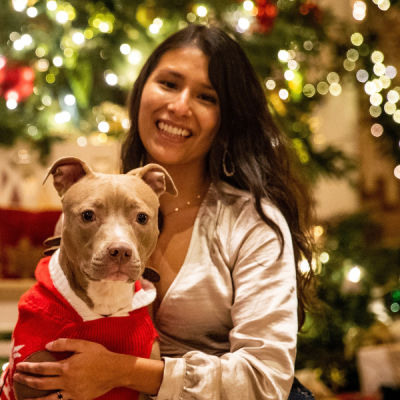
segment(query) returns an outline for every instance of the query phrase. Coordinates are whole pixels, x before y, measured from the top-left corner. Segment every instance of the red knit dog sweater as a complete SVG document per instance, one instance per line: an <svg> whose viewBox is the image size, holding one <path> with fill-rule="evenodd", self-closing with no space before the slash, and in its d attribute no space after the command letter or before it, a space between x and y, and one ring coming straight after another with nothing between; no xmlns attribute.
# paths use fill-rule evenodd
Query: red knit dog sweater
<svg viewBox="0 0 400 400"><path fill-rule="evenodd" d="M118 353L133 355L138 357L149 358L154 340L158 337L146 307L139 308L130 312L128 316L102 318L89 321L84 321L55 287L49 272L49 265L50 257L46 257L39 262L36 271L36 278L38 282L26 293L21 298L19 304L19 318L13 334L13 343L9 366L2 378L6 380L0 400L16 400L12 388L12 378L18 363L24 360L33 353L40 350L44 350L46 344L58 338L73 338L93 341L103 345L109 350ZM137 399L140 393L129 389L120 387L112 390L98 399L110 400ZM135 293L140 289L140 282L135 283Z"/></svg>

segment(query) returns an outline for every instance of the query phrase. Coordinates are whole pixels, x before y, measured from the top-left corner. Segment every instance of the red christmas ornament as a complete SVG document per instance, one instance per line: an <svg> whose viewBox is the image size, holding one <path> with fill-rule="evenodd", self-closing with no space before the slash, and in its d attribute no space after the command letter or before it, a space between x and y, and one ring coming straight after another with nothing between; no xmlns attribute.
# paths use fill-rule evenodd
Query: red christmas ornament
<svg viewBox="0 0 400 400"><path fill-rule="evenodd" d="M263 33L269 32L273 27L276 17L278 13L278 9L276 5L273 1L269 0L257 0L256 5L257 3L257 14L256 16L259 23L259 31Z"/></svg>
<svg viewBox="0 0 400 400"><path fill-rule="evenodd" d="M314 1L307 0L305 3L300 6L299 10L302 15L310 15L314 21L315 23L320 24L322 23L322 11Z"/></svg>
<svg viewBox="0 0 400 400"><path fill-rule="evenodd" d="M33 85L35 76L34 71L30 67L26 66L8 64L5 57L0 57L0 96L4 97L7 100L13 99L19 102L27 99L32 94L34 85Z"/></svg>

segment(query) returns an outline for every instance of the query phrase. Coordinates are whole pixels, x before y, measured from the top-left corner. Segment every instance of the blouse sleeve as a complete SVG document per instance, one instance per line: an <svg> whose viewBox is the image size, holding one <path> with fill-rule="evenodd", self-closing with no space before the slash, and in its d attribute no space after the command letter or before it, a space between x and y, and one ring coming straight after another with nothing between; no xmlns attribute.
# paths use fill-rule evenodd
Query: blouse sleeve
<svg viewBox="0 0 400 400"><path fill-rule="evenodd" d="M231 313L233 328L229 333L230 351L220 357L208 355L199 351L190 351L181 358L172 358L164 357L165 365L163 382L156 400L211 400L245 400L287 400L293 380L297 332L297 301L295 268L291 235L285 219L273 206L265 205L264 210L279 226L284 236L285 244L280 258L280 242L275 232L262 221L255 212L253 204L249 201L244 206L225 236L222 256L230 269L234 291Z"/></svg>

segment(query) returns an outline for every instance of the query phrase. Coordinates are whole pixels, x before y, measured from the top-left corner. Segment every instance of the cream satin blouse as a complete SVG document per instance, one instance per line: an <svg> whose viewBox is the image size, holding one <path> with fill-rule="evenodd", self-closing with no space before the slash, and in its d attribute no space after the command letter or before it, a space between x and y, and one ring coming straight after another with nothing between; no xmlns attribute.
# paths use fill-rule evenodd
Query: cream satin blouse
<svg viewBox="0 0 400 400"><path fill-rule="evenodd" d="M295 268L291 236L286 222L281 213L265 199L263 208L267 215L279 225L285 238L284 252L278 260L280 245L276 233L259 218L254 208L253 201L250 194L225 185L226 200L220 198L215 188L211 186L198 213L186 259L179 273L165 296L155 317L155 324L161 339L161 353L165 362L164 379L156 400L219 400L287 400L293 380L297 330L297 304Z"/></svg>

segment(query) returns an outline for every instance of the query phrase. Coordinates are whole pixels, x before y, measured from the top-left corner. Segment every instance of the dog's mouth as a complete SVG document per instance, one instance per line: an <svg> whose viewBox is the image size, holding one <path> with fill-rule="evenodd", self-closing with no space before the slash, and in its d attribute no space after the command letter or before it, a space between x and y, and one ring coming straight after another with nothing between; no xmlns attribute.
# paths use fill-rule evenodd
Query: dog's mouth
<svg viewBox="0 0 400 400"><path fill-rule="evenodd" d="M116 271L118 272L114 272L101 279L101 281L105 281L124 282L130 282L131 280L130 276L121 271Z"/></svg>
<svg viewBox="0 0 400 400"><path fill-rule="evenodd" d="M141 274L142 264L139 259L135 260L131 260L131 262L123 263L115 262L107 260L106 263L103 259L93 258L90 263L89 268L85 268L85 273L88 278L92 280L101 281L129 282L133 282L139 278Z"/></svg>

